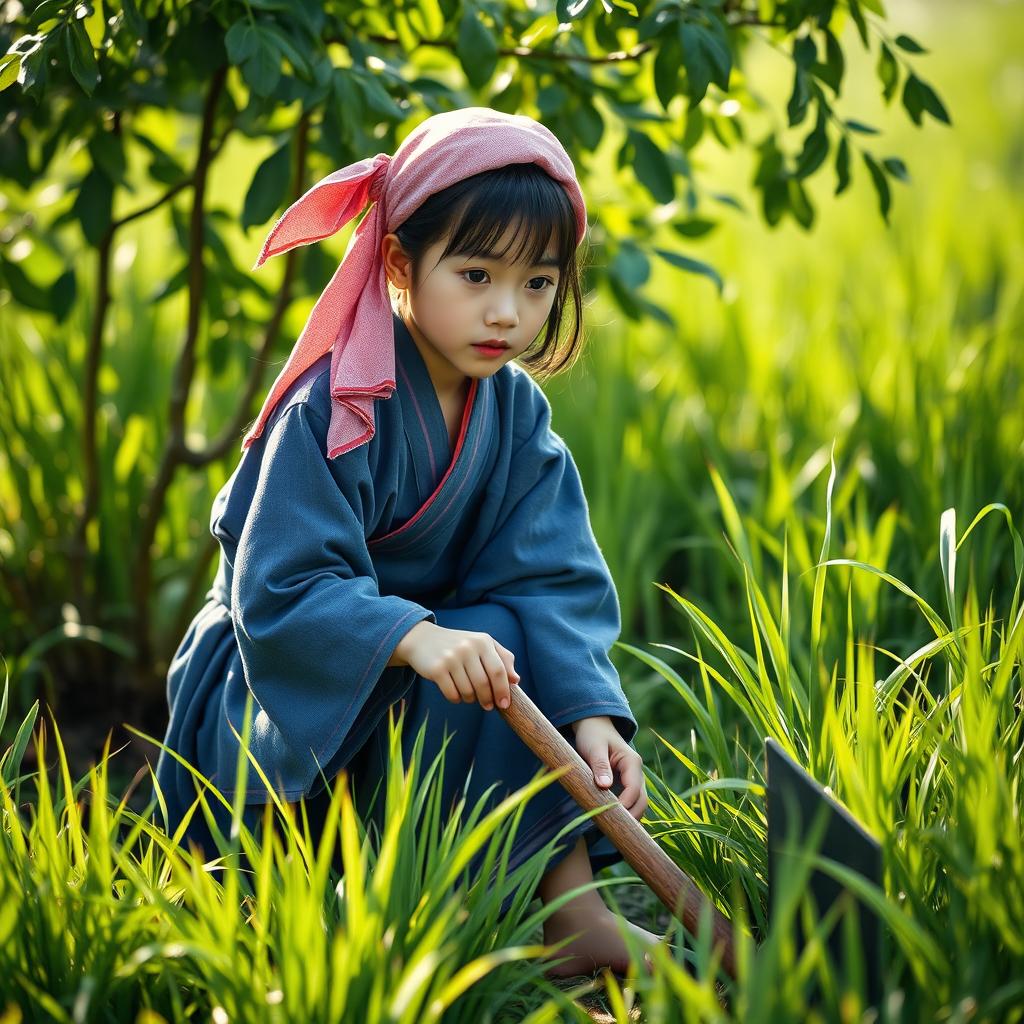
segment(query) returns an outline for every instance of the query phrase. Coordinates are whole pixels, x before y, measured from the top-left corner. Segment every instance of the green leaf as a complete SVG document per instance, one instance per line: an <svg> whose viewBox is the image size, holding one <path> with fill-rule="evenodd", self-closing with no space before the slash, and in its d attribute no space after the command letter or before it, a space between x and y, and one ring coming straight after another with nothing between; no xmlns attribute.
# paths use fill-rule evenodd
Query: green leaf
<svg viewBox="0 0 1024 1024"><path fill-rule="evenodd" d="M365 115L362 90L358 86L355 70L337 68L332 75L332 90L334 102L328 104L328 114L336 119L338 126L338 134L342 142L350 146L353 138L353 125L360 123Z"/></svg>
<svg viewBox="0 0 1024 1024"><path fill-rule="evenodd" d="M549 119L562 112L569 102L569 94L565 88L557 83L551 83L541 88L537 94L536 103L538 110L545 120Z"/></svg>
<svg viewBox="0 0 1024 1024"><path fill-rule="evenodd" d="M80 221L85 237L91 246L98 247L112 220L113 184L107 175L98 167L94 166L84 178L70 211Z"/></svg>
<svg viewBox="0 0 1024 1024"><path fill-rule="evenodd" d="M731 56L728 46L722 38L700 25L687 22L679 22L679 39L682 49L682 60L687 73L690 110L698 105L706 94L708 85L711 81L727 92L731 65Z"/></svg>
<svg viewBox="0 0 1024 1024"><path fill-rule="evenodd" d="M885 173L877 163L868 153L864 151L863 158L869 171L878 196L880 211L887 224L890 205L890 190Z"/></svg>
<svg viewBox="0 0 1024 1024"><path fill-rule="evenodd" d="M712 69L712 80L723 92L728 92L732 63L732 56L724 24L718 17L711 17L707 26L699 26L699 37L706 53Z"/></svg>
<svg viewBox="0 0 1024 1024"><path fill-rule="evenodd" d="M540 16L526 27L520 34L518 40L520 46L536 47L555 35L558 25L558 20L554 12L548 11Z"/></svg>
<svg viewBox="0 0 1024 1024"><path fill-rule="evenodd" d="M905 164L900 158L894 157L888 157L883 159L882 163L884 167L890 175L904 182L909 182L909 176Z"/></svg>
<svg viewBox="0 0 1024 1024"><path fill-rule="evenodd" d="M281 77L280 56L275 47L268 43L264 36L258 35L257 47L252 55L242 66L242 73L246 82L258 96L268 97L277 85Z"/></svg>
<svg viewBox="0 0 1024 1024"><path fill-rule="evenodd" d="M813 130L805 137L803 147L797 158L796 165L793 173L796 178L803 178L809 176L824 162L828 152L828 141L826 128L827 118L823 109L819 109L819 117Z"/></svg>
<svg viewBox="0 0 1024 1024"><path fill-rule="evenodd" d="M609 272L617 277L626 288L635 289L642 285L650 278L650 264L646 255L632 242L624 241L609 264Z"/></svg>
<svg viewBox="0 0 1024 1024"><path fill-rule="evenodd" d="M251 226L266 223L283 204L290 180L290 142L286 141L260 164L254 175L244 200L241 222L243 229L248 230Z"/></svg>
<svg viewBox="0 0 1024 1024"><path fill-rule="evenodd" d="M91 42L81 21L73 20L65 26L64 34L70 69L75 79L86 93L91 96L100 78L99 70Z"/></svg>
<svg viewBox="0 0 1024 1024"><path fill-rule="evenodd" d="M813 38L809 33L799 37L794 38L792 51L795 64L803 70L808 70L817 60L817 47Z"/></svg>
<svg viewBox="0 0 1024 1024"><path fill-rule="evenodd" d="M915 124L922 125L922 113L924 108L923 95L920 85L920 80L911 73L906 79L901 99L904 107Z"/></svg>
<svg viewBox="0 0 1024 1024"><path fill-rule="evenodd" d="M754 186L766 186L778 178L785 175L783 156L776 143L774 135L769 135L758 147L760 158L753 182Z"/></svg>
<svg viewBox="0 0 1024 1024"><path fill-rule="evenodd" d="M160 283L147 298L147 304L153 305L173 295L187 284L190 266L187 262L171 277Z"/></svg>
<svg viewBox="0 0 1024 1024"><path fill-rule="evenodd" d="M915 53L926 53L929 52L918 43L918 42L908 35L900 33L894 40L897 46L908 52Z"/></svg>
<svg viewBox="0 0 1024 1024"><path fill-rule="evenodd" d="M948 125L952 123L948 113L938 96L930 85L921 79L917 79L924 108L928 112L937 120Z"/></svg>
<svg viewBox="0 0 1024 1024"><path fill-rule="evenodd" d="M691 218L687 220L674 222L670 225L676 232L684 237L691 238L702 237L712 231L718 224L718 222L710 220L698 218Z"/></svg>
<svg viewBox="0 0 1024 1024"><path fill-rule="evenodd" d="M42 45L49 42L48 37L36 37L40 40L21 53L21 66L18 76L18 80L24 91L28 91L38 84L41 89L45 86L47 70L47 61L55 46L59 45L59 34L52 45Z"/></svg>
<svg viewBox="0 0 1024 1024"><path fill-rule="evenodd" d="M231 63L238 66L255 54L259 46L259 36L254 26L245 17L234 23L229 29L225 37L226 50Z"/></svg>
<svg viewBox="0 0 1024 1024"><path fill-rule="evenodd" d="M807 83L807 75L797 64L794 68L794 75L792 89L787 105L787 111L788 125L791 127L803 122L811 95Z"/></svg>
<svg viewBox="0 0 1024 1024"><path fill-rule="evenodd" d="M860 4L859 0L849 0L850 13L855 23L864 49L868 50L870 45L868 32L863 13L860 8Z"/></svg>
<svg viewBox="0 0 1024 1024"><path fill-rule="evenodd" d="M663 39L655 58L653 68L653 75L656 95L663 108L667 111L669 104L679 91L679 79L682 60L682 52L677 36L669 35Z"/></svg>
<svg viewBox="0 0 1024 1024"><path fill-rule="evenodd" d="M634 27L637 42L644 42L657 35L666 33L671 31L671 24L679 20L679 5L673 0L665 0L642 18Z"/></svg>
<svg viewBox="0 0 1024 1024"><path fill-rule="evenodd" d="M855 119L846 119L844 123L850 130L864 134L879 134L879 130Z"/></svg>
<svg viewBox="0 0 1024 1024"><path fill-rule="evenodd" d="M491 79L497 63L498 47L494 36L481 21L479 15L471 8L467 7L460 21L456 47L456 52L470 85L476 89L481 89Z"/></svg>
<svg viewBox="0 0 1024 1024"><path fill-rule="evenodd" d="M289 36L275 25L265 24L259 27L263 35L273 41L277 48L288 60L297 73L308 76L312 73L309 63L296 44Z"/></svg>
<svg viewBox="0 0 1024 1024"><path fill-rule="evenodd" d="M122 7L125 21L131 33L131 38L141 40L143 44L148 43L148 25L146 19L140 14L135 0L123 0Z"/></svg>
<svg viewBox="0 0 1024 1024"><path fill-rule="evenodd" d="M811 69L813 74L828 85L838 98L841 90L841 84L845 68L845 62L842 50L838 41L833 33L826 27L825 34L826 60L824 64L816 62Z"/></svg>
<svg viewBox="0 0 1024 1024"><path fill-rule="evenodd" d="M883 86L883 97L886 103L890 102L898 84L898 65L894 55L888 46L883 41L880 46L879 55L876 67L876 72Z"/></svg>
<svg viewBox="0 0 1024 1024"><path fill-rule="evenodd" d="M593 0L557 0L556 5L556 12L558 17L559 23L568 23L582 16L592 4Z"/></svg>
<svg viewBox="0 0 1024 1024"><path fill-rule="evenodd" d="M596 106L586 102L582 102L572 110L570 115L574 131L587 149L593 150L597 148L603 136L604 130L604 123L600 113Z"/></svg>
<svg viewBox="0 0 1024 1024"><path fill-rule="evenodd" d="M118 184L124 184L126 165L123 136L117 135L100 127L89 140L88 150L94 164L99 166L111 181Z"/></svg>
<svg viewBox="0 0 1024 1024"><path fill-rule="evenodd" d="M63 323L66 319L74 302L76 294L76 279L75 270L71 268L62 273L51 286L48 301L49 308L58 323Z"/></svg>
<svg viewBox="0 0 1024 1024"><path fill-rule="evenodd" d="M41 311L49 311L49 295L47 290L41 287L27 275L19 264L5 259L0 259L0 276L10 291L16 303L27 308L35 309Z"/></svg>
<svg viewBox="0 0 1024 1024"><path fill-rule="evenodd" d="M814 209L801 182L795 177L787 178L788 199L788 205L791 213L798 223L805 228L809 228L813 225L814 217Z"/></svg>
<svg viewBox="0 0 1024 1024"><path fill-rule="evenodd" d="M838 195L845 191L850 182L849 159L849 145L847 136L844 134L837 149L835 161L835 167L837 175L837 184L834 195Z"/></svg>
<svg viewBox="0 0 1024 1024"><path fill-rule="evenodd" d="M9 53L0 58L0 91L2 91L18 81L21 64L21 57L17 54Z"/></svg>
<svg viewBox="0 0 1024 1024"><path fill-rule="evenodd" d="M784 176L767 183L764 187L762 202L762 213L767 223L771 226L777 225L788 206L788 193L787 180Z"/></svg>
<svg viewBox="0 0 1024 1024"><path fill-rule="evenodd" d="M902 101L904 106L915 123L920 126L922 122L921 112L926 111L932 115L935 119L947 124L952 124L944 105L931 87L917 76L909 74L904 86Z"/></svg>
<svg viewBox="0 0 1024 1024"><path fill-rule="evenodd" d="M723 282L718 272L710 264L674 252L655 248L654 252L673 265L689 272L703 275L709 277L715 284L719 293L723 291Z"/></svg>
<svg viewBox="0 0 1024 1024"><path fill-rule="evenodd" d="M644 185L658 203L666 204L672 201L675 195L672 171L666 156L660 149L646 134L630 129L627 135L634 148L634 168L637 179Z"/></svg>
<svg viewBox="0 0 1024 1024"><path fill-rule="evenodd" d="M186 171L173 157L136 128L134 138L152 154L152 160L148 169L150 176L155 180L165 184L176 184L186 177Z"/></svg>
<svg viewBox="0 0 1024 1024"><path fill-rule="evenodd" d="M688 152L699 142L703 135L705 124L704 114L699 106L688 110L685 116L685 127L681 145L684 150Z"/></svg>
<svg viewBox="0 0 1024 1024"><path fill-rule="evenodd" d="M404 113L384 87L378 75L360 70L355 75L366 100L366 107L382 117L398 122L403 119Z"/></svg>

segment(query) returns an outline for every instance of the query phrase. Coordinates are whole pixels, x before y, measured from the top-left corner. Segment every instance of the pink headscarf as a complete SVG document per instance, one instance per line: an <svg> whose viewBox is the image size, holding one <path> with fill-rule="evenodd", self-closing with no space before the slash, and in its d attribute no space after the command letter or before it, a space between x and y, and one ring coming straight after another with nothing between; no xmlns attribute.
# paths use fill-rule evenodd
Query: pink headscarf
<svg viewBox="0 0 1024 1024"><path fill-rule="evenodd" d="M585 202L570 157L553 133L534 119L480 106L429 116L406 137L391 158L384 152L336 170L314 185L279 218L264 243L254 270L270 257L335 233L370 203L372 207L351 236L344 258L316 303L299 338L266 399L257 420L243 440L243 451L260 436L275 405L300 374L331 349L331 417L327 437L327 458L333 458L370 440L375 434L373 400L390 398L395 388L395 356L393 315L381 253L383 235L395 230L431 195L477 173L515 163L536 163L564 187L575 211L578 246L587 230Z"/></svg>

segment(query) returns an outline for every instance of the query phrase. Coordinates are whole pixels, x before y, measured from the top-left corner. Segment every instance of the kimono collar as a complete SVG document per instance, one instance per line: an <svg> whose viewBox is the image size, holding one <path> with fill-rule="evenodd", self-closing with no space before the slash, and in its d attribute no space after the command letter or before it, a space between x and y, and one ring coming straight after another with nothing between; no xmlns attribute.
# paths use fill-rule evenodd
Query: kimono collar
<svg viewBox="0 0 1024 1024"><path fill-rule="evenodd" d="M564 187L575 213L577 247L586 232L586 207L570 156L549 129L532 118L483 107L471 107L429 116L404 139L392 157L382 152L333 172L313 186L280 217L266 239L253 270L273 256L332 235L370 204L370 209L352 234L344 257L314 307L286 363L272 387L257 418L242 442L243 451L260 436L272 411L297 376L330 350L331 354L331 414L325 453L330 459L369 441L375 433L374 400L390 398L395 389L395 346L393 314L380 248L383 236L396 230L429 197L470 176L516 163L536 163Z"/></svg>

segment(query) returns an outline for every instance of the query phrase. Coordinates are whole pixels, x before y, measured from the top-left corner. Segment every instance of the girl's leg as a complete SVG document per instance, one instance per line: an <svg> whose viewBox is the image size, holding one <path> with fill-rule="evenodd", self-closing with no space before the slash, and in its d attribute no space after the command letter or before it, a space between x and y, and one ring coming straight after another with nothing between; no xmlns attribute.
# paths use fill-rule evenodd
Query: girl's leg
<svg viewBox="0 0 1024 1024"><path fill-rule="evenodd" d="M446 809L465 792L467 812L490 784L499 783L485 807L488 812L509 793L527 784L543 765L494 708L485 712L478 703L456 704L446 700L433 682L418 678L408 696L402 741L407 759L420 724L428 718L421 766L425 771L441 747L445 732L454 733L446 750L441 807ZM628 964L628 952L619 931L620 918L609 910L597 889L574 898L550 916L544 926L545 942L554 943L582 929L585 934L557 953L555 958L574 957L552 974L590 972L606 964L623 972ZM558 842L536 891L545 905L561 894L593 880L594 871L624 858L590 820L569 831ZM521 689L535 701L542 683L528 660L524 633L515 614L501 605L486 603L462 608L442 607L434 610L440 626L485 631L514 654ZM544 846L583 812L557 781L533 796L525 808L509 860L509 873ZM655 944L659 937L625 920L624 924L645 944ZM500 913L506 913L515 893L506 896ZM572 744L573 731L566 726L561 731ZM618 778L613 789L622 787Z"/></svg>
<svg viewBox="0 0 1024 1024"><path fill-rule="evenodd" d="M573 898L545 919L543 926L544 944L555 945L568 938L569 942L553 954L556 960L569 959L546 972L551 976L561 977L592 973L608 964L614 972L626 973L629 965L629 949L620 933L620 926L625 925L644 949L651 947L661 940L659 936L613 913L605 904L598 891L592 889ZM585 841L580 837L570 853L542 877L538 890L542 902L546 905L564 893L592 881L593 873ZM645 955L646 965L650 968L651 960Z"/></svg>

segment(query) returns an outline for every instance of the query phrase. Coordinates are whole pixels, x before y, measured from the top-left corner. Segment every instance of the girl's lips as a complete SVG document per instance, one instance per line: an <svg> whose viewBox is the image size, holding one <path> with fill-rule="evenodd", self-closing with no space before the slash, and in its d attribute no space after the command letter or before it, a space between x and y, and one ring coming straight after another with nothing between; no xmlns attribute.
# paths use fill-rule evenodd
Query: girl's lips
<svg viewBox="0 0 1024 1024"><path fill-rule="evenodd" d="M504 346L491 346L484 344L474 344L473 346L480 354L491 357L499 356L506 352L508 348Z"/></svg>

